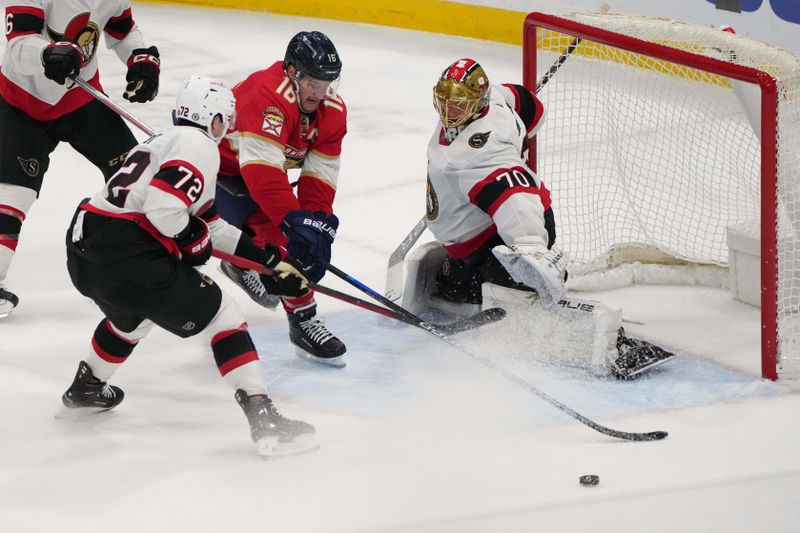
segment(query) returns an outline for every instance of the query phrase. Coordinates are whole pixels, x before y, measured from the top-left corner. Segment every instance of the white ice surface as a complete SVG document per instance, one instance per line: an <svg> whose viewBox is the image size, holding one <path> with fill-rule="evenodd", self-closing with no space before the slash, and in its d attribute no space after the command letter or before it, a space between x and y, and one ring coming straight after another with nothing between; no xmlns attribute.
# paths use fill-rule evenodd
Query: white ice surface
<svg viewBox="0 0 800 533"><path fill-rule="evenodd" d="M256 456L244 418L215 367L206 338L181 340L156 330L112 379L127 392L125 402L114 412L77 424L52 419L100 318L98 310L71 287L65 267L64 232L77 202L100 187L100 173L64 144L54 153L41 198L30 212L7 284L22 297L18 310L0 323L0 527L2 532L402 532L623 531L798 531L800 524L800 404L792 384L763 382L760 377L758 310L732 301L726 291L697 287L638 287L591 295L625 308L626 317L645 323L628 330L679 351L680 357L649 377L629 384L594 378L568 367L530 361L525 330L503 323L457 337L467 348L496 361L590 418L615 428L631 431L668 430L671 437L656 443L626 443L601 436L434 337L322 296L318 298L332 330L348 344L348 366L344 371L316 366L293 355L283 315L258 308L210 266L205 269L241 303L260 352L269 389L283 413L315 423L322 445L318 453L265 463ZM206 73L232 83L282 57L287 40L299 29L321 29L334 39L346 64L341 91L349 106L350 117L336 206L342 221L333 263L380 291L387 257L424 210L425 148L435 120L429 93L438 74L451 60L468 55L479 60L494 80L520 82L521 54L515 47L373 26L215 10L136 4L136 20L163 52L161 91L155 103L127 108L156 128L165 127L178 82L189 73ZM125 69L105 48L100 53L105 88L120 103ZM491 336L519 339L516 353L498 353ZM598 488L581 488L576 479L587 472L601 476ZM329 275L324 283L341 290L353 290Z"/></svg>

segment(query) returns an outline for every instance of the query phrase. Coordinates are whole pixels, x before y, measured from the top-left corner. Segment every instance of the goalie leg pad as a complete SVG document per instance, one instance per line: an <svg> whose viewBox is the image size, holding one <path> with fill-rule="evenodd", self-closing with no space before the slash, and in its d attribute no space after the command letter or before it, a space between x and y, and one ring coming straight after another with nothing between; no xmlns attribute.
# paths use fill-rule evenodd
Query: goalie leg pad
<svg viewBox="0 0 800 533"><path fill-rule="evenodd" d="M562 298L552 309L546 309L538 304L538 295L534 292L520 290L484 282L483 287L483 307L500 307L510 311L506 321L510 324L520 322L518 326L528 345L535 347L536 355L557 363L564 362L585 368L595 374L605 376L609 374L608 362L616 359L619 355L616 348L617 334L622 322L622 311L618 308L612 308L595 301L575 298ZM519 352L519 335L508 335L509 352Z"/></svg>

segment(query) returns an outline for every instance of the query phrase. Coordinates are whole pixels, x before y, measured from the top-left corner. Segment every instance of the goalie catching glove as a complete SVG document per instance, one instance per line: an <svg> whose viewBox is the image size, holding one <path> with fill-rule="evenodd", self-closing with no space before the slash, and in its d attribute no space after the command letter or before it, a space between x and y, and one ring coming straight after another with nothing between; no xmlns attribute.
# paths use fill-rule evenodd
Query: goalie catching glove
<svg viewBox="0 0 800 533"><path fill-rule="evenodd" d="M565 291L566 266L567 262L566 254L553 245L549 250L541 238L535 237L526 242L517 241L510 246L500 245L492 249L493 254L515 281L532 288L537 292L544 307L548 308L561 299Z"/></svg>

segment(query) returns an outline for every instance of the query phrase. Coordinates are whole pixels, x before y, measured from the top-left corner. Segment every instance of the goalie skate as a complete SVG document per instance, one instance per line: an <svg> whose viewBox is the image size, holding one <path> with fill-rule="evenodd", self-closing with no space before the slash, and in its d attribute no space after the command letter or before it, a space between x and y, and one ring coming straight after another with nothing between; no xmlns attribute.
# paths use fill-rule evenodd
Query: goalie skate
<svg viewBox="0 0 800 533"><path fill-rule="evenodd" d="M300 421L289 419L280 414L270 398L266 395L249 395L241 389L236 391L235 396L237 402L244 411L250 425L251 437L257 446L259 455L265 458L294 455L316 450L319 446L313 425Z"/></svg>
<svg viewBox="0 0 800 533"><path fill-rule="evenodd" d="M620 327L617 342L618 358L610 364L612 374L619 379L630 379L654 368L675 357L675 354L643 340L636 339L625 336L624 329Z"/></svg>

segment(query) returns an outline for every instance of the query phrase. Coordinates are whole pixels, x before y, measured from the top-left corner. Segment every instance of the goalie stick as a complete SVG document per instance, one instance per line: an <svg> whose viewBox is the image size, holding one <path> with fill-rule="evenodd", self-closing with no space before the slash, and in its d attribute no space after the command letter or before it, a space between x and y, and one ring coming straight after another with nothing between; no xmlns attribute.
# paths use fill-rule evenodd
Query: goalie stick
<svg viewBox="0 0 800 533"><path fill-rule="evenodd" d="M385 296L394 302L399 303L403 292L403 266L406 255L418 240L427 227L426 222L426 215L423 215L411 231L391 254L388 262L385 289Z"/></svg>
<svg viewBox="0 0 800 533"><path fill-rule="evenodd" d="M417 326L449 344L482 365L497 372L508 380L541 398L568 415L594 430L611 437L631 441L647 441L662 440L668 436L667 431L640 432L626 432L612 429L602 425L582 415L541 390L534 385L487 358L473 352L433 325L423 320L329 263L322 261L317 261L320 265L324 266L328 271L369 295L392 310L415 322Z"/></svg>
<svg viewBox="0 0 800 533"><path fill-rule="evenodd" d="M426 228L426 217L425 214L406 236L392 253L388 261L384 295L394 302L399 304L403 293L403 265L406 256L422 234ZM553 77L581 42L581 38L575 37L537 84L536 93L538 94L543 86Z"/></svg>

